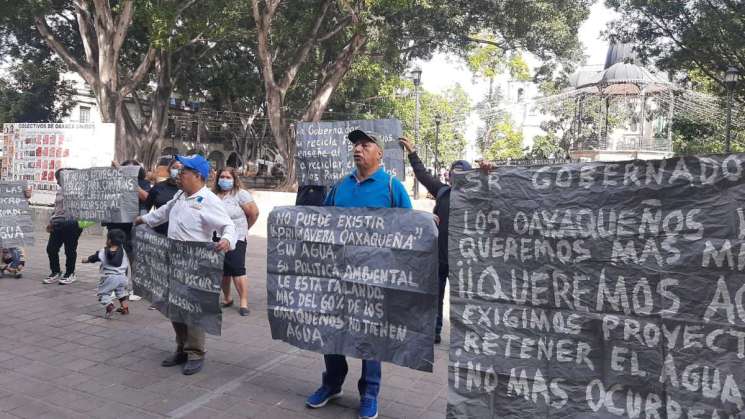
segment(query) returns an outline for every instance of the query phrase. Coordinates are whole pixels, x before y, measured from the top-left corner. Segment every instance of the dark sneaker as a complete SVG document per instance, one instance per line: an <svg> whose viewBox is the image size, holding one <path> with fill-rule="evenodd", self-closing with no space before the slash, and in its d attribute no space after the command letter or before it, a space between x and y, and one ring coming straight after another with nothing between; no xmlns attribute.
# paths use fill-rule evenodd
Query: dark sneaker
<svg viewBox="0 0 745 419"><path fill-rule="evenodd" d="M250 313L249 309L246 307L240 307L239 310L240 315L243 316L248 316Z"/></svg>
<svg viewBox="0 0 745 419"><path fill-rule="evenodd" d="M434 338L434 343L436 344L440 344L442 339L440 334L436 334Z"/></svg>
<svg viewBox="0 0 745 419"><path fill-rule="evenodd" d="M375 398L363 397L360 402L359 415L359 419L374 419L378 417L377 401Z"/></svg>
<svg viewBox="0 0 745 419"><path fill-rule="evenodd" d="M312 408L320 408L326 405L330 401L334 399L340 398L343 394L341 389L334 390L326 386L321 386L318 390L308 397L305 403L307 407Z"/></svg>
<svg viewBox="0 0 745 419"><path fill-rule="evenodd" d="M204 359L195 359L193 360L188 360L184 365L182 372L185 375L192 375L197 373L202 370Z"/></svg>
<svg viewBox="0 0 745 419"><path fill-rule="evenodd" d="M66 285L71 284L76 281L76 277L74 273L69 273L71 274L66 274L60 279L59 280L59 284L62 285Z"/></svg>
<svg viewBox="0 0 745 419"><path fill-rule="evenodd" d="M187 354L182 352L174 354L161 362L161 366L166 367L170 367L178 365L185 364L188 360Z"/></svg>
<svg viewBox="0 0 745 419"><path fill-rule="evenodd" d="M106 310L105 317L107 319L111 319L112 315L112 314L114 311L115 307L113 303L111 303L106 306Z"/></svg>
<svg viewBox="0 0 745 419"><path fill-rule="evenodd" d="M46 278L41 282L44 284L50 284L58 282L61 278L62 274L58 272L59 273L52 273Z"/></svg>
<svg viewBox="0 0 745 419"><path fill-rule="evenodd" d="M122 315L128 315L129 313L129 308L127 307L120 307L116 309L116 312L121 314Z"/></svg>

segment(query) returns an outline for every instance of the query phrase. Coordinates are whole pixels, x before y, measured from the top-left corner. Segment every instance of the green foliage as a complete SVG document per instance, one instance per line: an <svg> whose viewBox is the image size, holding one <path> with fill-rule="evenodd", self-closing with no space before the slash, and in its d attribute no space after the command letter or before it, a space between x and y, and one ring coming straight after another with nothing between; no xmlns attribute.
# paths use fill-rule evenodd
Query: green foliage
<svg viewBox="0 0 745 419"><path fill-rule="evenodd" d="M381 96L369 115L375 118L394 117L402 121L404 136L414 141L418 148L420 155L430 167L434 162L434 154L436 139L436 128L435 118L439 114L441 118L437 148L439 155L439 163L442 167L462 157L466 144L465 134L466 128L466 123L470 110L470 100L464 89L457 84L440 94L429 92L425 90L420 90L420 119L419 142L415 136L415 106L414 85L410 80L402 79L391 79L381 87Z"/></svg>
<svg viewBox="0 0 745 419"><path fill-rule="evenodd" d="M72 105L71 99L74 91L69 83L60 80L60 63L47 55L32 61L19 62L10 67L6 78L0 78L0 123L7 122L57 122L68 113Z"/></svg>
<svg viewBox="0 0 745 419"><path fill-rule="evenodd" d="M511 121L508 118L504 118L496 124L491 131L494 138L486 152L484 158L491 160L519 159L524 157L523 138L522 132L514 127Z"/></svg>
<svg viewBox="0 0 745 419"><path fill-rule="evenodd" d="M621 16L610 28L611 36L634 43L636 50L642 59L654 62L659 68L697 77L704 76L713 82L719 92L724 92L724 71L730 66L736 66L740 63L740 72L745 71L741 64L745 62L745 22L742 18L745 13L745 2L725 0L700 1L692 0L606 0L606 4L619 12ZM745 100L745 83L741 83L737 88L737 95L740 101ZM687 72L696 69L696 74Z"/></svg>
<svg viewBox="0 0 745 419"><path fill-rule="evenodd" d="M544 159L563 158L566 154L559 145L560 141L557 137L555 133L548 133L548 134L536 136L533 139L533 145L528 155L530 158L537 159Z"/></svg>
<svg viewBox="0 0 745 419"><path fill-rule="evenodd" d="M606 0L606 4L620 13L619 19L611 25L609 32L612 37L634 44L638 55L644 60L652 62L659 68L677 76L679 80L697 91L721 97L723 104L726 93L724 82L724 73L728 67L734 66L745 76L745 19L745 2L724 0L699 1L689 0ZM705 120L695 120L686 115L677 115L673 124L673 145L677 154L704 154L724 151L724 127ZM745 82L740 81L734 89L735 109L740 108L745 102ZM745 132L733 132L739 139L733 140L733 150L742 150L742 145L745 140ZM718 111L724 113L725 105Z"/></svg>

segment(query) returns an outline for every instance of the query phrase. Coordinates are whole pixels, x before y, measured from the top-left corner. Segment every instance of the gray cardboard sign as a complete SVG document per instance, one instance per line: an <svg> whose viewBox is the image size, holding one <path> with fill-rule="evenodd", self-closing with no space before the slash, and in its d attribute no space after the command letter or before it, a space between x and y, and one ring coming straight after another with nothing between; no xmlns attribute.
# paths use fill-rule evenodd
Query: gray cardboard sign
<svg viewBox="0 0 745 419"><path fill-rule="evenodd" d="M267 273L268 314L273 338L282 340L300 348L326 354L342 354L358 358L384 361L419 370L432 372L434 358L433 343L438 291L437 278L437 231L431 213L402 209L373 209L322 207L277 207L270 213L268 223Z"/></svg>
<svg viewBox="0 0 745 419"><path fill-rule="evenodd" d="M487 175L476 171L456 174L451 199L449 236L451 348L447 418L693 418L733 418L745 411L745 308L745 154L646 161L576 163L555 166L501 167Z"/></svg>
<svg viewBox="0 0 745 419"><path fill-rule="evenodd" d="M23 247L33 245L34 241L34 228L28 201L24 195L24 191L26 187L26 181L2 181L0 184L0 247L8 248L13 247Z"/></svg>
<svg viewBox="0 0 745 419"><path fill-rule="evenodd" d="M354 130L359 129L382 140L384 144L383 166L387 172L396 176L399 180L403 181L405 176L404 165L404 154L398 140L402 133L401 121L394 119L378 120L327 121L310 123L304 122L296 124L296 169L299 185L321 185L330 186L335 184L342 177L350 173L353 168L353 156L351 150L352 146L347 137L348 133Z"/></svg>
<svg viewBox="0 0 745 419"><path fill-rule="evenodd" d="M220 286L222 278L224 255L213 251L213 243L177 241L158 234L144 224L134 228L133 243L134 256L132 278L135 293L152 302L160 312L172 321L198 327L213 335L220 335L222 318L220 304Z"/></svg>
<svg viewBox="0 0 745 419"><path fill-rule="evenodd" d="M61 183L63 194L65 211L73 219L115 223L125 223L132 222L139 214L139 210L137 174L139 167L135 166L126 166L121 168L107 167L72 170L65 170L61 172Z"/></svg>

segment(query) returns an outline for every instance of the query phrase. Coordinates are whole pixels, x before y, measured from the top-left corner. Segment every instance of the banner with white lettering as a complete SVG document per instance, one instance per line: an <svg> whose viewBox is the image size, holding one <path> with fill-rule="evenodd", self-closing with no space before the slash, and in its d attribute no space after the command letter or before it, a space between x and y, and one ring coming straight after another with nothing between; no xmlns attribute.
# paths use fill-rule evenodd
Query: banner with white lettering
<svg viewBox="0 0 745 419"><path fill-rule="evenodd" d="M658 161L600 162L528 167L501 167L487 174L474 171L455 175L451 203L449 234L451 331L448 418L595 418L618 417L643 418L733 418L745 410L745 305L745 223L744 154L721 156L676 158Z"/></svg>
<svg viewBox="0 0 745 419"><path fill-rule="evenodd" d="M338 182L340 178L350 173L354 167L353 160L352 145L346 136L351 132L358 129L376 137L383 142L384 146L383 166L387 172L404 182L404 153L397 139L402 135L401 121L394 119L366 120L304 122L296 124L296 132L297 148L295 157L297 178L300 185L320 185L331 186Z"/></svg>
<svg viewBox="0 0 745 419"><path fill-rule="evenodd" d="M172 321L200 328L213 335L221 335L222 312L220 306L220 295L224 255L213 250L215 243L178 241L158 234L147 226L141 225L134 228L133 241L133 251L134 255L132 277L134 292L154 304L159 311Z"/></svg>
<svg viewBox="0 0 745 419"><path fill-rule="evenodd" d="M26 181L6 181L0 183L0 248L21 247L32 245L34 242L34 228L28 201L24 194L26 187Z"/></svg>
<svg viewBox="0 0 745 419"><path fill-rule="evenodd" d="M437 277L437 230L431 213L402 209L340 208L328 207L277 207L270 213L268 222L267 277L268 313L273 339L282 340L300 348L326 354L342 354L358 358L385 361L414 369L431 372L434 360L433 344L438 292Z"/></svg>
<svg viewBox="0 0 745 419"><path fill-rule="evenodd" d="M139 214L138 188L137 175L139 166L125 166L119 168L107 167L73 170L62 170L61 175L61 184L63 195L65 213L73 219L115 223L125 223L132 222Z"/></svg>

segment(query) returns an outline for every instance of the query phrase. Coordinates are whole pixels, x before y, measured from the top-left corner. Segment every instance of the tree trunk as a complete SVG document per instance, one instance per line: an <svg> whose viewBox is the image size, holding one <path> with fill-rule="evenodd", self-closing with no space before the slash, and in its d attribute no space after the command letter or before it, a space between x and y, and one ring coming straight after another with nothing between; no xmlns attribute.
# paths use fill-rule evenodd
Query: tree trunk
<svg viewBox="0 0 745 419"><path fill-rule="evenodd" d="M351 39L338 55L334 61L327 70L324 78L304 114L302 120L308 122L316 122L320 121L332 95L350 68L354 59L364 48L367 41L367 37L359 33L355 33Z"/></svg>

